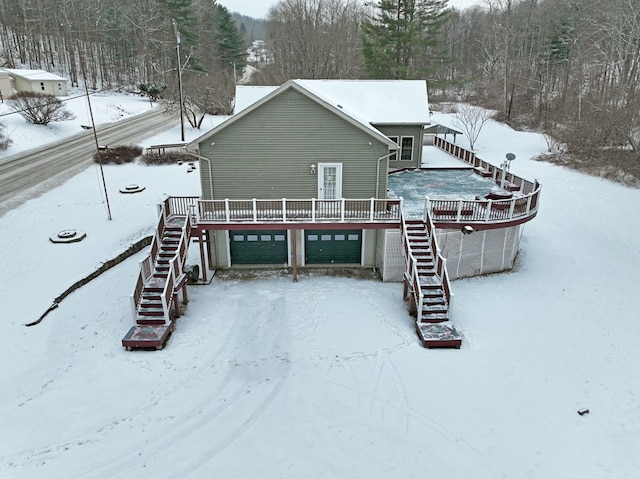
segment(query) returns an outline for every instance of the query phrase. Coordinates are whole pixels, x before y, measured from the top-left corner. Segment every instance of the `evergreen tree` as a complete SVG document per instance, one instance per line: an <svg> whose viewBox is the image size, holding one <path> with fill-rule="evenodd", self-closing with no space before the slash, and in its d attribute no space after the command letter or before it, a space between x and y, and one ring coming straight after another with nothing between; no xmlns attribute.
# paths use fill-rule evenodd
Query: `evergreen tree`
<svg viewBox="0 0 640 479"><path fill-rule="evenodd" d="M221 70L225 70L234 69L240 72L245 68L247 55L245 43L241 33L227 8L221 5L216 5L215 26L214 40L217 47L217 56L219 60L219 65Z"/></svg>
<svg viewBox="0 0 640 479"><path fill-rule="evenodd" d="M408 79L428 77L435 72L445 57L440 48L439 35L442 27L448 18L447 0L380 0L375 5L375 15L363 24L363 48L366 72L370 78Z"/></svg>

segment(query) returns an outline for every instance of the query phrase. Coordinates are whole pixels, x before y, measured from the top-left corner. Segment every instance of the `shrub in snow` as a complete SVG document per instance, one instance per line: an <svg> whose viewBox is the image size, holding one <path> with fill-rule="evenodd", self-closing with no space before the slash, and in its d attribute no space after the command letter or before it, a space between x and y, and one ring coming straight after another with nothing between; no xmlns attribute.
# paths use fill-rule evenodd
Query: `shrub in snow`
<svg viewBox="0 0 640 479"><path fill-rule="evenodd" d="M131 163L142 154L142 149L140 146L128 145L121 145L123 146L109 147L104 149L94 155L94 162L104 164L115 163L113 164Z"/></svg>
<svg viewBox="0 0 640 479"><path fill-rule="evenodd" d="M6 127L7 126L2 123L0 123L0 150L6 150L11 143L11 140L5 131Z"/></svg>
<svg viewBox="0 0 640 479"><path fill-rule="evenodd" d="M147 96L150 100L151 103L158 100L162 98L163 93L166 89L167 85L157 83L153 82L154 83L146 84L142 83L137 86L142 95Z"/></svg>
<svg viewBox="0 0 640 479"><path fill-rule="evenodd" d="M11 97L11 108L25 118L27 122L40 125L46 125L51 122L75 119L75 115L67 109L63 101L52 95L42 93L24 92L19 92Z"/></svg>

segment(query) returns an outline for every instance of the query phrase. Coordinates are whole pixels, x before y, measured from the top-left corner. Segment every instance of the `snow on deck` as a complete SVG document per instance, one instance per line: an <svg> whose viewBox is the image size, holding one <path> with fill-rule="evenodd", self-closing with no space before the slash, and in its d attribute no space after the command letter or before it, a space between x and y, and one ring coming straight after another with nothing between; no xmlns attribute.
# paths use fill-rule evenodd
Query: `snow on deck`
<svg viewBox="0 0 640 479"><path fill-rule="evenodd" d="M452 156L434 145L424 145L421 163L421 168L446 168L469 169L473 167L467 163Z"/></svg>

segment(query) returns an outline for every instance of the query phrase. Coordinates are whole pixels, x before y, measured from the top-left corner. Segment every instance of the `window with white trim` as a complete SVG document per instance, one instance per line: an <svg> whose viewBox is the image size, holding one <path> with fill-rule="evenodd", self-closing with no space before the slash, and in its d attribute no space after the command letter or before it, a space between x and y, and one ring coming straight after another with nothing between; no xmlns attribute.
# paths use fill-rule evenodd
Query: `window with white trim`
<svg viewBox="0 0 640 479"><path fill-rule="evenodd" d="M398 152L397 148L393 153L391 153L389 157L389 161L397 161L397 150ZM399 137L395 136L388 136L389 140L397 144L399 143Z"/></svg>
<svg viewBox="0 0 640 479"><path fill-rule="evenodd" d="M413 157L413 137L409 136L410 137L402 137L400 147L401 145L400 156L400 161L412 161Z"/></svg>

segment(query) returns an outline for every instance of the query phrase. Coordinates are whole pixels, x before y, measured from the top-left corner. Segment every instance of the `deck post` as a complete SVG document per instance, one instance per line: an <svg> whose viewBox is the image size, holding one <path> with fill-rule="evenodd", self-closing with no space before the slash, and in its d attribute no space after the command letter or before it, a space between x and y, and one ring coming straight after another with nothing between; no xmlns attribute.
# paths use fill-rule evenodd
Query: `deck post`
<svg viewBox="0 0 640 479"><path fill-rule="evenodd" d="M374 208L375 202L374 198L371 198L370 203L370 221L373 222L374 218Z"/></svg>
<svg viewBox="0 0 640 479"><path fill-rule="evenodd" d="M293 282L298 282L297 269L297 232L296 228L291 230L292 252L292 266L293 278Z"/></svg>
<svg viewBox="0 0 640 479"><path fill-rule="evenodd" d="M187 282L185 281L183 286L182 289L182 294L183 298L182 303L186 305L189 301L188 299L187 286Z"/></svg>
<svg viewBox="0 0 640 479"><path fill-rule="evenodd" d="M345 220L346 198L345 200L344 196L341 200L341 222L344 222Z"/></svg>
<svg viewBox="0 0 640 479"><path fill-rule="evenodd" d="M312 198L312 222L315 223L316 221L316 198Z"/></svg>
<svg viewBox="0 0 640 479"><path fill-rule="evenodd" d="M230 210L229 199L227 198L226 197L224 201L225 207L225 212L226 222L229 223L230 221Z"/></svg>
<svg viewBox="0 0 640 479"><path fill-rule="evenodd" d="M282 210L283 222L285 222L287 221L286 208L286 198L283 198L282 201Z"/></svg>
<svg viewBox="0 0 640 479"><path fill-rule="evenodd" d="M257 222L257 202L256 198L254 198L252 199L253 217L253 221L256 222Z"/></svg>
<svg viewBox="0 0 640 479"><path fill-rule="evenodd" d="M206 263L204 247L205 237L206 235L205 230L199 230L200 236L199 240L199 244L201 260L202 272L203 278L203 282L207 283Z"/></svg>
<svg viewBox="0 0 640 479"><path fill-rule="evenodd" d="M425 205L424 210L423 221L427 222L427 219L429 215L428 210L429 212L430 204L430 200L428 196L425 196Z"/></svg>
<svg viewBox="0 0 640 479"><path fill-rule="evenodd" d="M173 299L174 313L176 318L179 317L180 317L180 309L178 299L178 293L176 292L175 291L173 295Z"/></svg>

